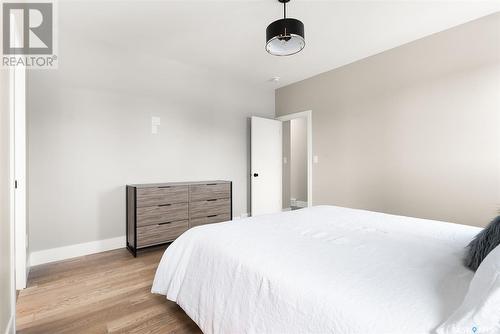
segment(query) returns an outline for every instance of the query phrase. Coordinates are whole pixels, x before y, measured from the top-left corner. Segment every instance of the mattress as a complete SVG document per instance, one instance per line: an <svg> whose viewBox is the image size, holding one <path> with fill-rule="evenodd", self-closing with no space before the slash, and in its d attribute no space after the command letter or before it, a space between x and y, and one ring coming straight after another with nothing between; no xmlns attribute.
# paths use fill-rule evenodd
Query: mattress
<svg viewBox="0 0 500 334"><path fill-rule="evenodd" d="M164 295L181 306L205 333L398 333L431 333L460 305L474 273L461 265L465 247L481 228L332 206L320 206L300 210L261 216L193 228L186 232L167 248L161 260L153 283L152 292Z"/></svg>

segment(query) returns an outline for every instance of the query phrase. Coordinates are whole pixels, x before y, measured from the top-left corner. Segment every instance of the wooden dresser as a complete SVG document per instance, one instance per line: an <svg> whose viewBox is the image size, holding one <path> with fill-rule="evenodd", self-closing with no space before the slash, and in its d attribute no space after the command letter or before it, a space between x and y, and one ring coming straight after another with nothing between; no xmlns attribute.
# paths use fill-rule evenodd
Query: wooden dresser
<svg viewBox="0 0 500 334"><path fill-rule="evenodd" d="M138 250L171 242L191 227L207 224L228 221L232 219L232 181L207 181L205 182L183 182L156 184L139 184L126 186L126 228L127 248L135 257Z"/></svg>

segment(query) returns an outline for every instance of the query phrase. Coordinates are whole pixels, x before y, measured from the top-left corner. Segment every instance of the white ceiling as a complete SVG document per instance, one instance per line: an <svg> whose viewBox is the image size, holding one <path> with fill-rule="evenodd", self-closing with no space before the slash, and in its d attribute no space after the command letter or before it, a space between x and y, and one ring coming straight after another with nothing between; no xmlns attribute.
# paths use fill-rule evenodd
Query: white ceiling
<svg viewBox="0 0 500 334"><path fill-rule="evenodd" d="M281 18L282 6L277 0L217 1L178 1L64 1L59 3L60 66L64 66L64 50L70 55L72 50L87 51L97 45L100 50L94 50L93 64L98 65L101 57L120 67L153 69L157 76L169 76L172 72L172 64L197 68L218 73L222 76L232 77L243 80L253 85L260 85L274 89L315 75L500 10L500 1L332 1L292 0L288 6L288 15L304 21L306 34L306 48L299 54L289 57L277 57L267 54L264 48L266 27L272 21ZM278 84L267 81L274 76L282 77Z"/></svg>

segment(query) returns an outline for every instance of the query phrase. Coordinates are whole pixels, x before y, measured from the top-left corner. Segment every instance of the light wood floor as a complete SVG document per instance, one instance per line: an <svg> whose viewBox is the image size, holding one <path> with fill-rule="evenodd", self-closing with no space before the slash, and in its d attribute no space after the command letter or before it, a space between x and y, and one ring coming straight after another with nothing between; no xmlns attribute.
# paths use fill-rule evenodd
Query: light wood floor
<svg viewBox="0 0 500 334"><path fill-rule="evenodd" d="M141 253L136 259L124 249L86 256L56 263L33 267L30 272L27 289L20 291L17 303L17 324L18 333L149 333L201 333L195 323L174 303L167 301L164 296L152 295L150 291L154 274L164 249L158 249Z"/></svg>

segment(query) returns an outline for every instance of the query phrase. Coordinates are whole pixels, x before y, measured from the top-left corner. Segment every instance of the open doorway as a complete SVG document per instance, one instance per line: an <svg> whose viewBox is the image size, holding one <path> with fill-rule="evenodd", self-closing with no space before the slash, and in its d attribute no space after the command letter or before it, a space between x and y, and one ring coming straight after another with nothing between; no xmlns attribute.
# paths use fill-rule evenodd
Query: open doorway
<svg viewBox="0 0 500 334"><path fill-rule="evenodd" d="M282 161L283 170L282 175L282 210L294 210L306 207L312 206L312 114L311 110L306 112L296 113L277 118L283 122L283 143L282 150L283 154Z"/></svg>

